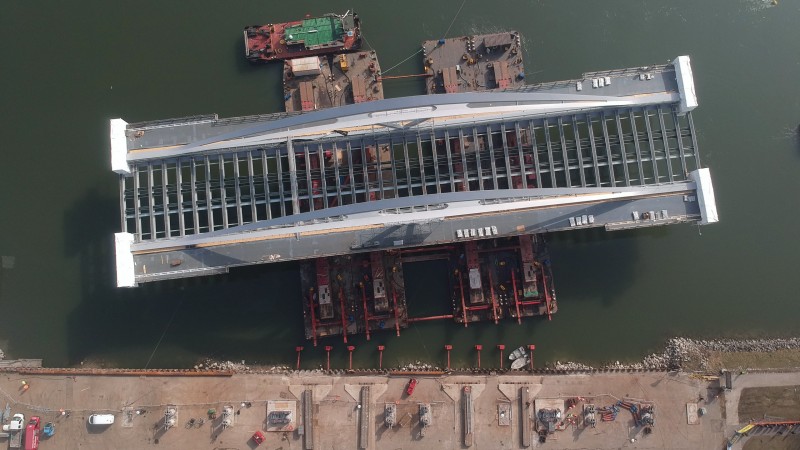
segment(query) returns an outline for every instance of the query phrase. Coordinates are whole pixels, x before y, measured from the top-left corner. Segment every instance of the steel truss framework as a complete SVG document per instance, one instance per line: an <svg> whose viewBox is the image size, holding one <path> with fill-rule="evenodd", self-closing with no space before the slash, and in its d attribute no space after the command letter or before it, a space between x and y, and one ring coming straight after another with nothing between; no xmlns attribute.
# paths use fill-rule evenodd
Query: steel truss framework
<svg viewBox="0 0 800 450"><path fill-rule="evenodd" d="M503 120L451 128L398 129L390 133L314 141L292 141L281 145L244 148L166 159L149 160L132 165L131 176L120 176L120 188L123 232L133 233L138 242L183 237L332 207L394 198L452 192L503 189L644 186L688 180L688 173L700 167L696 138L691 113L679 116L677 103L620 109L610 109L526 120Z"/></svg>

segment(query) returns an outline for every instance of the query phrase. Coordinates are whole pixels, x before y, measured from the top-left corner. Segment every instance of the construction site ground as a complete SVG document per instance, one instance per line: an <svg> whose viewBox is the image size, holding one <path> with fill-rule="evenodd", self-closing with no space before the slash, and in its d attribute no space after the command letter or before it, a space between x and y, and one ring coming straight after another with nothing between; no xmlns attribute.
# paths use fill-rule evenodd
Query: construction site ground
<svg viewBox="0 0 800 450"><path fill-rule="evenodd" d="M739 417L745 419L753 419L760 420L766 417L775 417L796 419L800 419L800 386L795 385L789 386L757 387L747 388L743 389L739 402L738 409Z"/></svg>
<svg viewBox="0 0 800 450"><path fill-rule="evenodd" d="M154 446L175 449L256 448L250 437L259 429L267 436L262 448L301 449L304 442L297 432L267 432L267 400L297 401L297 415L301 415L300 395L309 388L314 394L314 449L359 449L359 393L362 386L371 386L368 448L458 449L463 448L462 387L472 386L474 449L521 448L523 417L533 417L533 402L528 408L519 401L520 388L528 388L530 400L585 397L600 407L612 404L621 398L636 398L656 403L655 425L647 436L641 427L635 427L631 414L623 408L614 422L598 422L595 428L579 425L551 434L543 444L531 433L531 448L603 449L638 448L700 449L721 448L728 431L719 399L709 396L698 404L708 410L694 426L687 423L687 405L706 393L710 383L685 374L656 372L628 373L604 373L589 375L454 375L442 377L418 377L419 383L411 396L404 394L408 377L366 376L332 376L314 372L283 374L240 374L214 377L194 376L22 375L13 371L0 374L0 393L11 405L11 412L38 415L56 425L56 435L43 441L41 449L63 449L150 448ZM210 407L219 412L228 404L236 410L232 426L223 430L218 419L187 429L188 420L205 418ZM88 415L101 412L114 414L117 422L105 428L87 425ZM418 402L431 404L433 421L421 437ZM382 415L386 402L397 402L397 427L385 427ZM178 413L176 426L166 431L163 426L165 406L177 405ZM500 425L499 410L511 410L509 425ZM21 381L30 386L25 392Z"/></svg>
<svg viewBox="0 0 800 450"><path fill-rule="evenodd" d="M740 371L744 369L785 368L800 367L800 349L779 349L768 352L709 352L707 357L709 367L714 370L725 368Z"/></svg>
<svg viewBox="0 0 800 450"><path fill-rule="evenodd" d="M786 434L782 435L770 434L771 435L759 436L751 436L744 445L743 450L793 450L800 449L800 435L792 434Z"/></svg>
<svg viewBox="0 0 800 450"><path fill-rule="evenodd" d="M796 391L800 375L800 371L785 369L779 372L750 373L744 371L733 373L733 389L725 393L723 409L726 423L726 436L731 437L734 433L752 420L777 419L800 420L800 405ZM760 450L772 449L779 450L800 448L800 434L777 434L774 430L756 428L734 446L733 449ZM800 429L794 432L800 433Z"/></svg>

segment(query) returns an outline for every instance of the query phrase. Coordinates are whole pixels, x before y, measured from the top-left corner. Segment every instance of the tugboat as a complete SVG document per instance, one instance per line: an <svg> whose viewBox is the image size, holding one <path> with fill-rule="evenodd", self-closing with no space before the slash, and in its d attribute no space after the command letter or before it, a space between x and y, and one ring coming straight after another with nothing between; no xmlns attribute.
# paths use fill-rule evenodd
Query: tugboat
<svg viewBox="0 0 800 450"><path fill-rule="evenodd" d="M358 50L361 46L360 20L357 14L347 11L343 16L331 13L315 18L308 17L302 20L276 24L246 26L244 30L245 56L250 62L263 62L288 59Z"/></svg>
<svg viewBox="0 0 800 450"><path fill-rule="evenodd" d="M515 359L511 365L511 369L514 370L522 369L524 367L530 362L528 355L524 355L520 357L516 359Z"/></svg>
<svg viewBox="0 0 800 450"><path fill-rule="evenodd" d="M526 349L524 346L520 346L520 347L511 352L508 359L513 361L517 359L526 355Z"/></svg>

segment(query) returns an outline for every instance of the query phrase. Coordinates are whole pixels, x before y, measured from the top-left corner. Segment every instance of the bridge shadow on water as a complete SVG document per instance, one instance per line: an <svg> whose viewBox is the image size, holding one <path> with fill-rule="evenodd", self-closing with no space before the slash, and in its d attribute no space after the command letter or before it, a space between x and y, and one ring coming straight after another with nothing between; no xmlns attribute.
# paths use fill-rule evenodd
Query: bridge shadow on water
<svg viewBox="0 0 800 450"><path fill-rule="evenodd" d="M117 198L91 191L65 213L63 226L67 244L64 249L66 256L80 259L80 305L68 316L68 365L76 365L85 360L111 367L160 367L190 367L203 357L265 363L284 362L291 357L294 345L304 341L298 270L295 262L234 269L226 275L145 283L136 288L126 289L116 287L113 234L119 230Z"/></svg>
<svg viewBox="0 0 800 450"><path fill-rule="evenodd" d="M67 364L76 365L84 361L114 367L191 367L204 357L256 364L292 364L295 345L304 345L303 367L317 366L324 361L324 344L334 344L333 367L340 367L347 357L340 337L322 339L316 349L305 341L298 263L289 262L232 269L230 274L146 283L131 289L115 288L113 234L119 230L118 198L91 190L64 214L65 256L80 260L80 304L68 316L67 347ZM562 307L553 324L562 316L575 317L583 303L600 301L604 307L611 307L634 281L642 255L637 243L646 237L661 238L669 233L665 227L609 232L599 228L548 234L555 286ZM355 355L356 367L376 367L376 345L387 344L384 365L420 360L441 364L446 357L442 344L454 344L453 365L471 365L475 357L473 344L484 343L486 361L496 361L495 343L506 343L508 349L544 337L545 330L552 330L544 318L531 318L518 327L515 320L505 319L497 326L492 323L472 324L467 328L448 320L412 324L398 339L392 329L376 333L368 344L363 336L351 336L350 343L362 349ZM405 278L411 316L446 314L451 310L452 296L444 261L409 264Z"/></svg>
<svg viewBox="0 0 800 450"><path fill-rule="evenodd" d="M577 301L595 301L598 297L604 306L613 306L616 298L628 290L637 273L637 265L641 256L638 246L640 240L646 237L657 238L667 237L668 231L665 226L643 229L614 231L610 232L602 228L596 228L549 234L548 239L556 291L562 299L568 299L571 304Z"/></svg>

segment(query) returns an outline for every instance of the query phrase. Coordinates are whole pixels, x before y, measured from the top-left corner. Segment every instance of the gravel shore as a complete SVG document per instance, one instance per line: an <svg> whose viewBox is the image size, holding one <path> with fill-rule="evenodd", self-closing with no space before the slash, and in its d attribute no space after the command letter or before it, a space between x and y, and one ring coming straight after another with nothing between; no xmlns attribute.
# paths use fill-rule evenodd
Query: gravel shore
<svg viewBox="0 0 800 450"><path fill-rule="evenodd" d="M700 340L678 337L668 340L664 350L659 353L654 353L644 357L642 361L630 363L621 363L617 361L600 366L600 369L676 370L709 370L709 353L714 352L748 352L767 353L779 350L800 349L800 338L778 339L748 339L744 340L732 339ZM582 363L557 361L553 368L560 370L592 370L597 368Z"/></svg>
<svg viewBox="0 0 800 450"><path fill-rule="evenodd" d="M616 361L603 364L596 367L578 362L567 362L557 361L546 366L557 370L574 371L582 371L603 369L662 370L707 371L711 369L709 358L712 353L741 353L746 352L769 353L781 350L800 349L800 338L778 339L730 339L698 340L680 337L676 337L668 340L663 351L645 356L640 362L624 362ZM229 370L241 373L262 373L288 372L292 369L287 366L249 366L243 361L236 363L229 361L216 361L208 359L193 367L197 370ZM394 369L395 370L418 371L444 370L436 366L417 361ZM0 350L0 360L3 354Z"/></svg>
<svg viewBox="0 0 800 450"><path fill-rule="evenodd" d="M698 340L680 337L676 337L668 340L663 351L645 356L640 362L624 362L616 361L603 364L596 367L583 363L570 361L566 362L557 361L546 366L557 370L578 371L605 369L668 370L710 370L709 357L712 353L769 353L784 350L800 350L800 338L774 339L730 339ZM228 361L216 361L212 359L206 359L194 366L194 370L228 370L240 373L263 373L288 372L292 370L289 366L266 366L256 365L252 367L243 361L239 363ZM443 370L436 366L417 361L394 369L396 370L419 371ZM0 348L0 361L5 358L4 352Z"/></svg>

